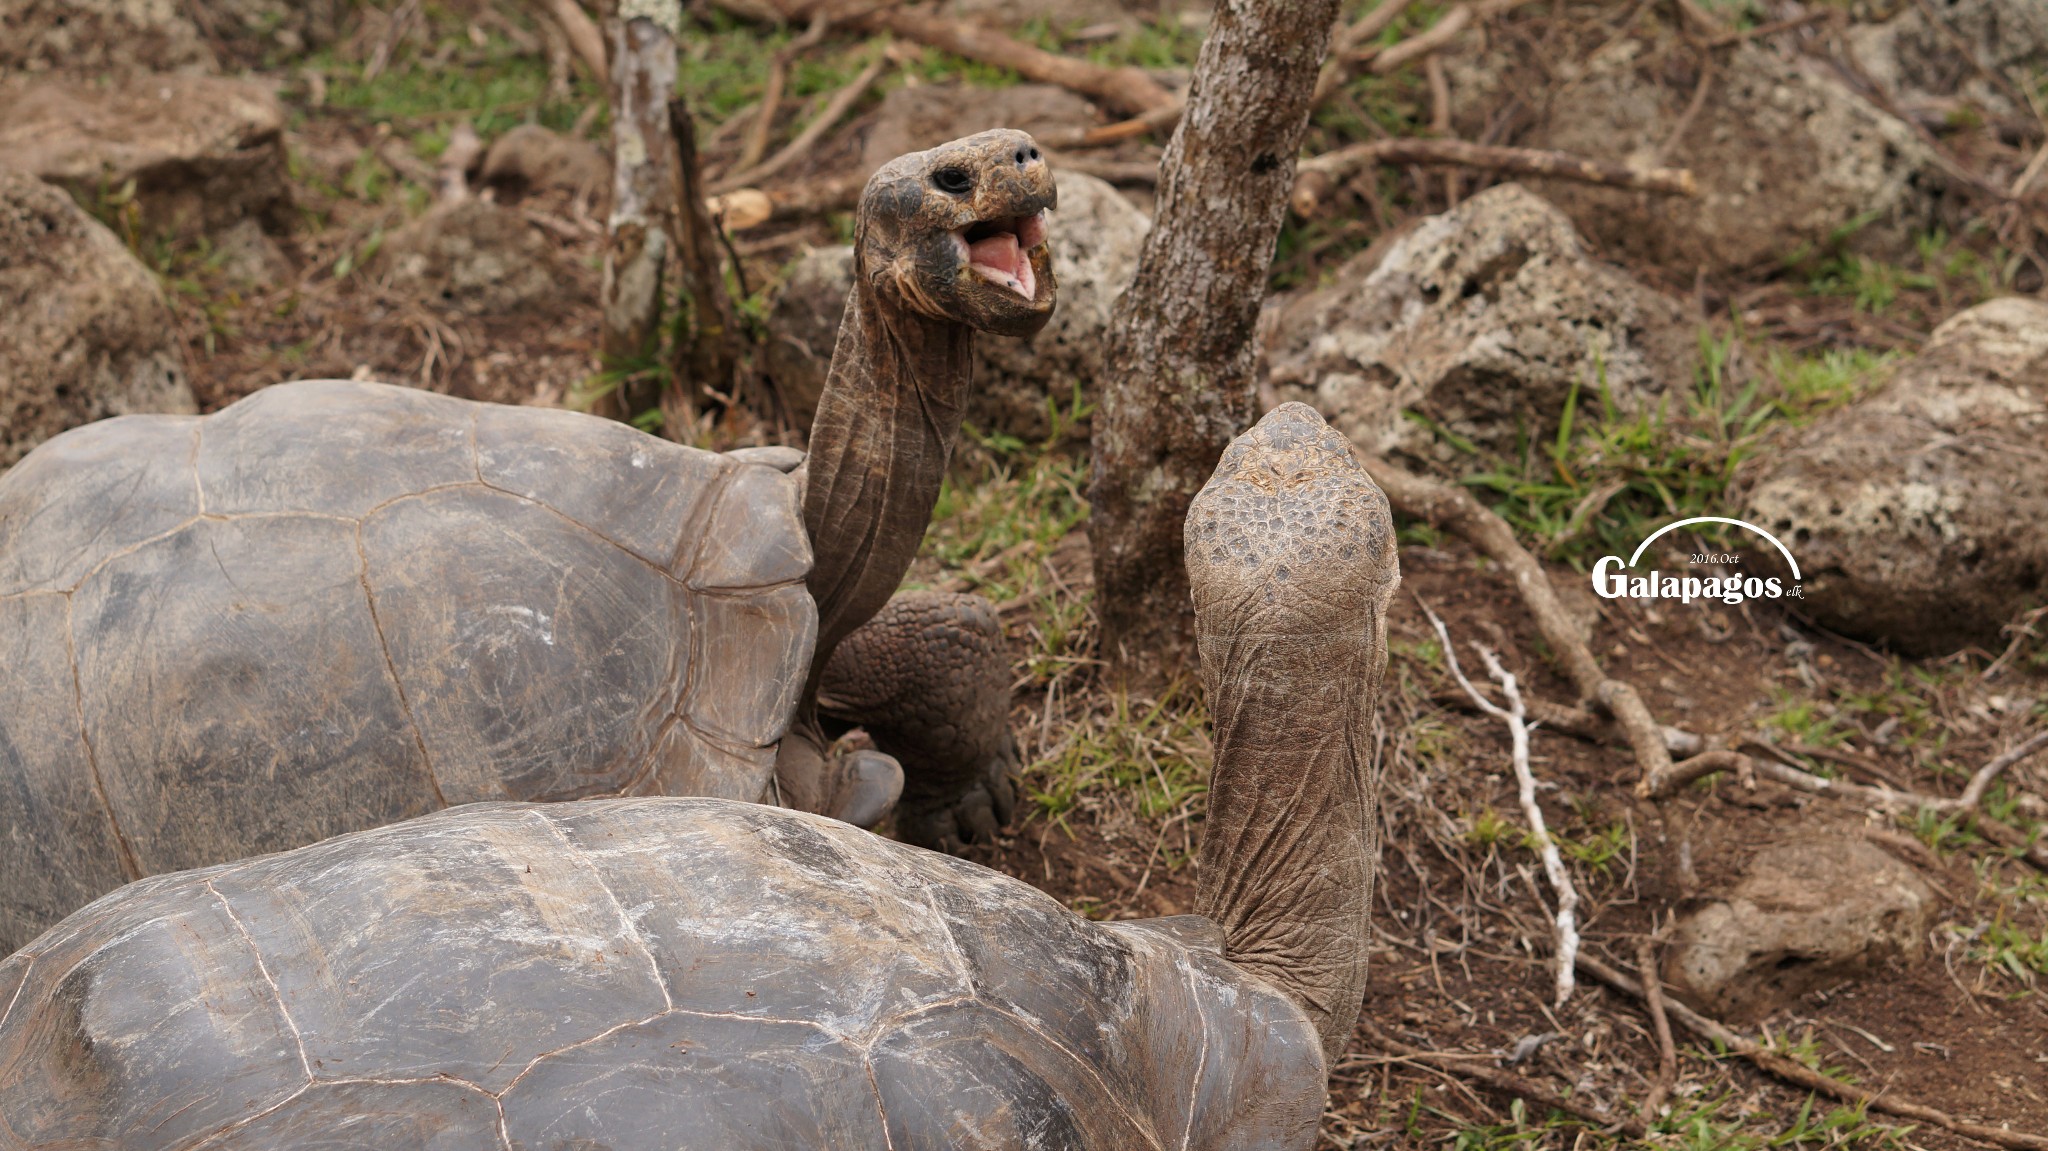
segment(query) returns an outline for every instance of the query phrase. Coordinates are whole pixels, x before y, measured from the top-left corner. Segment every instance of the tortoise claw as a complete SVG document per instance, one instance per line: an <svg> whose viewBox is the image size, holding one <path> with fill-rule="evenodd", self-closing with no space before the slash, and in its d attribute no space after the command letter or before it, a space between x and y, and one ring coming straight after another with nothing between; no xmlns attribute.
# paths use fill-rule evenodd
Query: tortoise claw
<svg viewBox="0 0 2048 1151"><path fill-rule="evenodd" d="M836 760L831 766L835 781L833 799L825 814L858 827L871 830L895 806L903 788L904 778L902 768L896 759L879 751L859 750Z"/></svg>

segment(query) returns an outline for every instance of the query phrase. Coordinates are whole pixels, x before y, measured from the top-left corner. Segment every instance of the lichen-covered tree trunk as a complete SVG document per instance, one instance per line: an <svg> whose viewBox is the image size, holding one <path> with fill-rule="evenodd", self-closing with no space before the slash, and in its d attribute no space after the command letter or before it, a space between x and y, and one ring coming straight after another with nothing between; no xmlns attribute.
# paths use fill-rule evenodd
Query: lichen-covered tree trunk
<svg viewBox="0 0 2048 1151"><path fill-rule="evenodd" d="M1225 445L1254 419L1254 332L1319 69L1339 6L1339 0L1222 0L1200 54L1187 109L1162 159L1155 225L1145 241L1136 278L1114 308L1093 431L1090 535L1105 653L1119 665L1157 655L1173 662L1184 659L1192 632L1192 613L1182 551L1183 522L1192 499L1210 475Z"/></svg>
<svg viewBox="0 0 2048 1151"><path fill-rule="evenodd" d="M612 28L611 94L614 155L613 203L603 269L601 355L607 371L647 364L658 350L664 269L670 251L665 217L677 198L674 182L680 169L667 106L677 78L677 38L682 18L680 0L622 0ZM595 410L625 420L658 404L660 387L644 374L598 399Z"/></svg>

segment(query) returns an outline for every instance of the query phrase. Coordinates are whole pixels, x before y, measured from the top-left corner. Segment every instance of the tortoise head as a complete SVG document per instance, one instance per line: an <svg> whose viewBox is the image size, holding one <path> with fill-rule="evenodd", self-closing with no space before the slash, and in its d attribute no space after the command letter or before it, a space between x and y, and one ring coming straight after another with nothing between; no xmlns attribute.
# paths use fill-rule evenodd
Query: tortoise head
<svg viewBox="0 0 2048 1151"><path fill-rule="evenodd" d="M1354 1028L1364 993L1368 914L1378 855L1377 775L1372 734L1386 658L1386 611L1399 581L1391 514L1385 497L1352 455L1346 439L1303 403L1278 406L1225 450L1214 475L1192 503L1184 537L1202 669L1214 725L1214 766L1202 849L1197 910L1224 929L1226 958L1288 994L1317 1027L1333 1060Z"/></svg>
<svg viewBox="0 0 2048 1151"><path fill-rule="evenodd" d="M879 169L867 184L861 200L855 245L859 272L876 291L930 319L956 322L992 334L1022 337L1033 335L1051 318L1056 291L1044 212L1056 205L1056 189L1048 163L1029 134L1016 130L998 128L894 159Z"/></svg>

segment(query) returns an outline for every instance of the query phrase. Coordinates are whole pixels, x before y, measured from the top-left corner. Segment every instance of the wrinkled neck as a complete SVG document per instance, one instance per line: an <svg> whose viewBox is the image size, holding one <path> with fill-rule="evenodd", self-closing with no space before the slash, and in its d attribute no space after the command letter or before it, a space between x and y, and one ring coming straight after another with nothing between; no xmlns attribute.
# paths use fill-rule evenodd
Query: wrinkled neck
<svg viewBox="0 0 2048 1151"><path fill-rule="evenodd" d="M1215 757L1201 854L1197 911L1223 928L1230 961L1279 988L1301 1005L1322 1036L1326 1058L1334 1065L1355 1026L1364 995L1371 895L1377 863L1377 768L1373 755L1373 722L1385 654L1382 622L1363 635L1203 634L1199 644L1213 719Z"/></svg>
<svg viewBox="0 0 2048 1151"><path fill-rule="evenodd" d="M916 554L938 496L968 395L972 330L965 325L923 318L876 288L860 262L810 437L804 515L816 558L808 583L819 612L819 634L806 701L814 694L819 671L844 637L874 616L896 590Z"/></svg>

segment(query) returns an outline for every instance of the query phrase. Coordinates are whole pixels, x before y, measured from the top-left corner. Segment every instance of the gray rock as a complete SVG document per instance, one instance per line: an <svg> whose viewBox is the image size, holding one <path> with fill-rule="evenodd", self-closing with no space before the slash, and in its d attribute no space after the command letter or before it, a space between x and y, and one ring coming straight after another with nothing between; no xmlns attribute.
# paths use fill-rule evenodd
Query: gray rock
<svg viewBox="0 0 2048 1151"><path fill-rule="evenodd" d="M1931 156L1911 127L1865 100L1819 60L1787 57L1754 42L1718 57L1705 102L1681 134L1677 131L1697 88L1697 76L1667 76L1670 60L1693 58L1686 48L1667 49L1670 41L1625 36L1586 61L1553 62L1557 80L1544 83L1531 61L1503 59L1515 50L1504 46L1488 56L1466 58L1451 78L1461 106L1460 126L1473 135L1527 83L1543 85L1540 110L1523 143L1632 167L1660 164L1691 169L1702 191L1697 198L1653 196L1551 180L1531 184L1562 208L1601 250L1669 267L1689 279L1697 269L1727 273L1768 265L1856 228L1847 241L1857 250L1890 258L1910 254L1912 236L1934 222L1936 189Z"/></svg>
<svg viewBox="0 0 2048 1151"><path fill-rule="evenodd" d="M1060 301L1048 325L1031 339L984 338L975 342L974 386L967 420L979 428L1036 442L1055 431L1048 402L1070 410L1077 382L1086 398L1100 370L1104 339L1114 301L1131 283L1150 220L1111 186L1089 175L1058 173L1059 203L1049 223ZM778 297L769 319L768 371L800 423L808 423L823 383L853 273L851 248L833 247L813 250L798 261ZM1085 429L1062 423L1061 432L1085 434Z"/></svg>
<svg viewBox="0 0 2048 1151"><path fill-rule="evenodd" d="M433 306L472 315L506 315L526 310L561 296L568 276L553 246L515 210L489 201L471 199L439 206L390 235L377 254L377 265L395 289L414 294Z"/></svg>
<svg viewBox="0 0 2048 1151"><path fill-rule="evenodd" d="M1858 404L1822 418L1778 453L1748 486L1747 517L1780 535L1802 567L1806 607L1821 623L1847 634L1890 642L1911 654L1945 653L1971 643L1998 643L2000 626L2022 609L2048 600L2048 302L2009 297L1978 305L1939 326L1919 355L1900 366L1886 386Z"/></svg>
<svg viewBox="0 0 2048 1151"><path fill-rule="evenodd" d="M0 153L9 165L62 185L85 202L133 183L145 226L153 231L185 235L225 228L244 218L275 215L289 198L282 110L270 88L252 81L193 75L150 75L99 87L52 77L0 90Z"/></svg>
<svg viewBox="0 0 2048 1151"><path fill-rule="evenodd" d="M178 71L214 72L219 64L195 25L181 13L175 0L0 0L0 75L15 72L67 72L89 76Z"/></svg>
<svg viewBox="0 0 2048 1151"><path fill-rule="evenodd" d="M1627 411L1689 382L1692 338L1679 305L1594 258L1563 212L1517 184L1491 188L1447 213L1421 220L1410 230L1344 264L1329 285L1299 296L1281 309L1267 331L1265 347L1270 379L1280 398L1308 401L1364 450L1377 454L1399 454L1438 468L1451 466L1460 452L1407 412L1485 450L1511 450L1517 434L1549 435L1575 382L1588 406L1596 402L1602 379L1615 404Z"/></svg>
<svg viewBox="0 0 2048 1151"><path fill-rule="evenodd" d="M37 443L71 427L110 416L141 412L191 413L196 409L176 340L172 318L152 275L110 231L79 209L65 193L25 174L0 169L0 467L10 466Z"/></svg>
<svg viewBox="0 0 2048 1151"><path fill-rule="evenodd" d="M797 260L776 297L767 325L766 369L791 419L800 426L809 427L823 388L854 273L854 250L849 244L812 249Z"/></svg>
<svg viewBox="0 0 2048 1151"><path fill-rule="evenodd" d="M1937 26L1918 5L1903 5L1887 22L1851 24L1846 36L1849 52L1863 72L1900 106L1939 120L1960 101L2005 117L2031 117L2031 109L2013 104L2005 86L1989 82L1976 66L1977 62L2010 77L2015 69L2048 68L2048 5L2036 0L1938 0L1930 6L1946 27ZM1970 55L1966 57L1950 33L1959 38Z"/></svg>
<svg viewBox="0 0 2048 1151"><path fill-rule="evenodd" d="M1732 889L1681 918L1663 977L1679 997L1711 1015L1740 1022L1755 1020L1809 992L1867 974L1893 963L1915 963L1924 952L1924 938L1937 904L1934 893L1911 868L1861 838L1813 836L1764 848L1753 857Z"/></svg>

